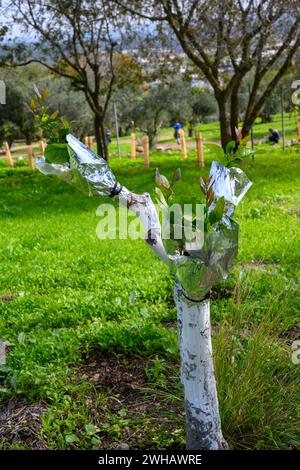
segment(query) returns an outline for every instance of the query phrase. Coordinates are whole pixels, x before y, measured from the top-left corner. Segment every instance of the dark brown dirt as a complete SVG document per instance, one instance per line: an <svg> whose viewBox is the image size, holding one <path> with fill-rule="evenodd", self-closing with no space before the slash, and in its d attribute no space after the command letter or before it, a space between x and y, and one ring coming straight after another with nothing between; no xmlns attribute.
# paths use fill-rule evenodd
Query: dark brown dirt
<svg viewBox="0 0 300 470"><path fill-rule="evenodd" d="M0 302L3 301L12 301L13 299L13 298L17 295L13 293L9 293L5 295L0 295Z"/></svg>
<svg viewBox="0 0 300 470"><path fill-rule="evenodd" d="M126 406L132 404L134 407L135 396L140 395L142 387L146 387L145 363L141 358L134 356L128 358L111 356L99 355L95 353L90 356L85 357L86 364L80 368L80 373L85 375L99 391L107 392L111 395L118 398L119 401L113 400L111 404L112 408L116 410L126 404Z"/></svg>
<svg viewBox="0 0 300 470"><path fill-rule="evenodd" d="M80 378L85 377L95 386L97 392L102 392L107 398L107 404L98 411L95 403L94 424L98 426L97 420L100 419L102 424L104 418L111 414L115 416L122 410L126 410L128 419L138 425L130 425L124 429L119 441L109 434L101 436L101 448L116 449L128 448L133 449L151 448L149 441L149 434L155 435L154 427L159 432L170 434L179 426L183 426L184 418L183 402L180 398L180 392L174 401L168 391L162 391L154 385L147 383L147 376L145 372L147 365L151 367L150 360L136 356L124 357L111 356L96 352L84 357L85 363L80 369ZM179 365L172 363L171 368L172 372L170 379L170 390L178 387L179 377ZM152 431L143 426L143 418L148 424ZM97 396L90 396L89 400L95 401Z"/></svg>
<svg viewBox="0 0 300 470"><path fill-rule="evenodd" d="M217 299L226 299L232 297L234 294L234 288L232 288L216 286L217 287L212 288L209 294L209 298L213 301Z"/></svg>
<svg viewBox="0 0 300 470"><path fill-rule="evenodd" d="M300 326L296 326L284 332L279 335L280 338L286 340L291 343L296 340L299 340L300 338Z"/></svg>
<svg viewBox="0 0 300 470"><path fill-rule="evenodd" d="M179 365L175 363L166 363L166 387L161 388L147 377L146 367L148 371L154 366L151 358L141 358L137 356L118 356L111 353L95 352L89 354L82 352L84 363L78 368L77 381L88 380L93 386L82 399L89 406L91 422L102 430L99 435L99 449L155 449L161 443L159 435L170 437L169 449L180 449L178 434L183 433L184 423L184 410L179 377ZM39 402L32 404L11 399L4 407L0 408L0 450L16 448L37 450L47 448L47 443L43 438L42 431L41 416L47 413L47 404ZM79 398L74 394L74 402Z"/></svg>
<svg viewBox="0 0 300 470"><path fill-rule="evenodd" d="M41 437L41 416L45 413L46 409L45 405L41 403L27 404L13 400L10 400L6 406L0 409L0 448L11 448L11 446L18 446L34 450L46 448Z"/></svg>

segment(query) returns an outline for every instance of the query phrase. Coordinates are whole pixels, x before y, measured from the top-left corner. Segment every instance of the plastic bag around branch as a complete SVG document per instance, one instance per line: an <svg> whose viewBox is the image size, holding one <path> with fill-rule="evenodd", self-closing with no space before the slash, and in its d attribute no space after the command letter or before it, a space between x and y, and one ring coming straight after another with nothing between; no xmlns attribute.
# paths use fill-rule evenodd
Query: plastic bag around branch
<svg viewBox="0 0 300 470"><path fill-rule="evenodd" d="M203 245L189 253L188 248L183 256L181 252L169 253L171 260L171 271L174 277L181 285L186 296L192 300L202 300L213 286L227 278L232 267L238 251L238 225L231 217L236 207L252 184L244 172L239 168L233 167L229 168L223 167L219 162L212 162L210 173L210 179L214 194L214 200L208 210L209 214L213 211L219 199L224 197L225 203L224 212L220 221L210 227L209 231L204 232L204 241Z"/></svg>
<svg viewBox="0 0 300 470"><path fill-rule="evenodd" d="M112 196L119 193L122 187L117 181L112 171L107 163L104 159L88 148L71 134L67 134L67 138L69 154L70 158L69 163L61 164L48 164L43 156L36 164L37 168L44 174L49 175L55 175L59 177L69 184L74 186L89 196Z"/></svg>
<svg viewBox="0 0 300 470"><path fill-rule="evenodd" d="M226 214L228 217L232 215L236 206L237 206L252 184L245 173L239 167L232 167L228 168L221 165L220 163L213 161L211 165L210 176L213 182L213 189L217 200L222 197L224 197L226 204ZM210 208L211 211L214 206L213 204Z"/></svg>
<svg viewBox="0 0 300 470"><path fill-rule="evenodd" d="M203 299L212 287L228 277L232 267L238 251L238 224L231 219L230 224L219 223L214 230L204 234L204 245L199 251L194 252L194 256L178 255L171 256L171 271L176 281L179 282L187 298L198 301Z"/></svg>

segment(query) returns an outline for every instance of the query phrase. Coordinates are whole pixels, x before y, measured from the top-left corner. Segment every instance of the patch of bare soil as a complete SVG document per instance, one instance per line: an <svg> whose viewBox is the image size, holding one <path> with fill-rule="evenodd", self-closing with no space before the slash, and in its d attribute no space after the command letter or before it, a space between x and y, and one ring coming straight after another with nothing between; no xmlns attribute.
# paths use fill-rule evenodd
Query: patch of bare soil
<svg viewBox="0 0 300 470"><path fill-rule="evenodd" d="M80 369L80 377L85 376L95 387L97 392L105 394L107 398L107 408L103 408L95 413L95 424L98 424L96 420L100 417L101 421L111 414L116 417L120 411L126 409L128 418L136 425L130 425L122 431L122 436L118 439L108 433L101 438L101 448L124 449L152 448L149 442L149 433L156 436L155 431L171 434L178 426L178 422L183 423L184 418L183 403L180 399L173 401L170 392L161 390L154 385L148 384L145 369L148 361L137 356L123 357L111 356L95 352L89 355L84 356L86 363ZM179 383L179 365L173 364L174 372L170 378L170 391L175 383ZM95 400L97 397L89 397L89 400ZM145 428L149 425L151 431ZM144 428L144 421L148 423Z"/></svg>
<svg viewBox="0 0 300 470"><path fill-rule="evenodd" d="M209 297L212 301L218 299L226 299L232 297L234 294L234 288L233 288L217 286L212 288L209 294Z"/></svg>
<svg viewBox="0 0 300 470"><path fill-rule="evenodd" d="M241 266L244 269L252 270L250 269L258 270L262 270L267 268L268 264L268 263L261 261L254 262L254 261L250 263L242 263Z"/></svg>
<svg viewBox="0 0 300 470"><path fill-rule="evenodd" d="M296 216L296 218L300 218L300 209L298 208L291 208L293 209L289 209L288 212L290 214L294 216Z"/></svg>
<svg viewBox="0 0 300 470"><path fill-rule="evenodd" d="M102 354L92 353L94 354L85 356L86 364L81 367L81 372L99 389L107 390L118 395L122 395L123 399L127 400L131 396L133 391L139 390L141 387L146 385L145 365L141 358L133 356L126 358L119 358L115 356L106 356Z"/></svg>
<svg viewBox="0 0 300 470"><path fill-rule="evenodd" d="M280 338L285 340L291 343L296 340L299 340L300 338L300 326L296 326L284 332L279 335Z"/></svg>
<svg viewBox="0 0 300 470"><path fill-rule="evenodd" d="M12 299L17 295L14 293L9 293L5 295L0 295L0 302L10 301L14 300Z"/></svg>
<svg viewBox="0 0 300 470"><path fill-rule="evenodd" d="M33 450L46 449L40 434L42 425L40 417L46 412L46 406L40 403L30 404L21 403L11 399L6 406L0 409L0 442L1 448L11 448L11 446L19 446Z"/></svg>

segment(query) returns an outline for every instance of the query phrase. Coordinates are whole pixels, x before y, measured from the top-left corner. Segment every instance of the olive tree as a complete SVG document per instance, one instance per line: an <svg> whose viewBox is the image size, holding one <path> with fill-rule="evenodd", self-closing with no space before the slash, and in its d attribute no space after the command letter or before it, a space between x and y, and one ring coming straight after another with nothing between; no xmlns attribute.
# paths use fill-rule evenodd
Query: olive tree
<svg viewBox="0 0 300 470"><path fill-rule="evenodd" d="M300 45L300 13L298 0L248 0L244 1L228 0L159 0L116 0L112 2L127 10L131 15L144 21L152 21L157 23L159 32L167 36L172 32L185 54L195 65L213 88L218 105L222 145L225 149L227 142L235 138L235 130L239 121L239 94L243 81L249 72L253 73L253 78L244 119L242 133L244 137L248 134L252 125L276 86L289 69L293 58ZM261 86L270 68L276 73Z"/></svg>
<svg viewBox="0 0 300 470"><path fill-rule="evenodd" d="M56 75L67 79L72 83L73 88L83 93L91 111L94 123L94 130L98 153L102 155L107 159L108 153L105 135L104 121L116 78L114 61L116 52L119 47L116 40L120 24L106 1L84 0L11 0L11 5L14 22L19 24L19 27L33 38L32 44L20 45L14 36L12 40L12 47L9 42L5 42L6 57L5 62L14 65L24 65L34 62L42 64Z"/></svg>

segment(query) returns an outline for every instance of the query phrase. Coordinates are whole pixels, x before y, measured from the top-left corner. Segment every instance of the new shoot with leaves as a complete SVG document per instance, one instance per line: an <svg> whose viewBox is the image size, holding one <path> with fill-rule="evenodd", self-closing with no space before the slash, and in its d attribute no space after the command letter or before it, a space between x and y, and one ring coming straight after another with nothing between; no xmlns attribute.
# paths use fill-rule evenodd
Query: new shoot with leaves
<svg viewBox="0 0 300 470"><path fill-rule="evenodd" d="M236 140L233 140L227 143L226 148L224 154L227 160L227 167L237 163L242 163L244 158L252 155L252 151L247 145L250 140L250 136L248 134L246 137L242 138L241 132L235 127L236 136Z"/></svg>
<svg viewBox="0 0 300 470"><path fill-rule="evenodd" d="M34 115L45 137L48 138L47 146L45 150L45 158L47 163L62 164L69 162L69 154L66 136L70 131L70 123L65 119L59 116L57 111L50 113L49 114L48 107L45 103L48 97L48 91L47 87L41 94L35 85L34 90L35 94L28 104L29 109Z"/></svg>

